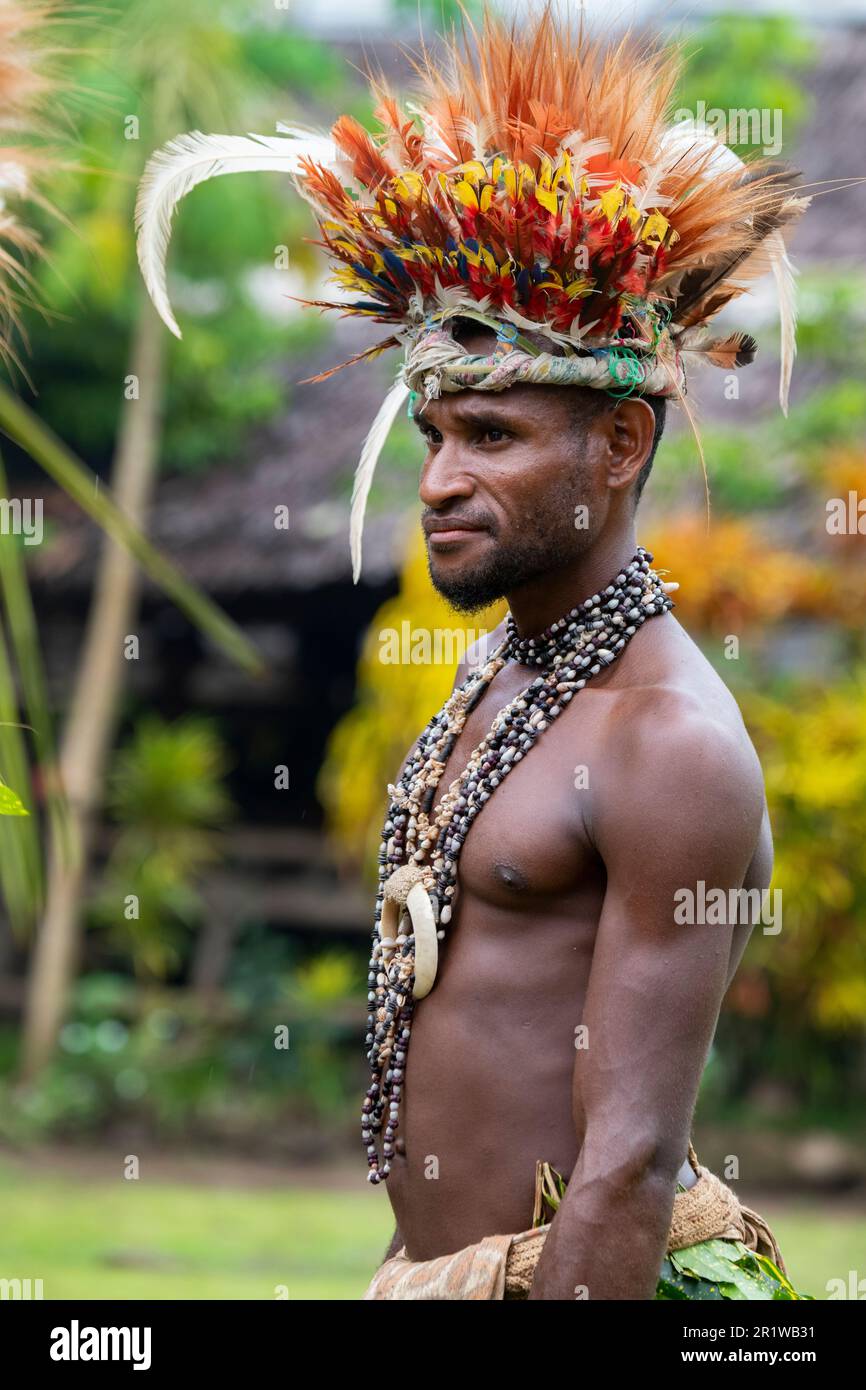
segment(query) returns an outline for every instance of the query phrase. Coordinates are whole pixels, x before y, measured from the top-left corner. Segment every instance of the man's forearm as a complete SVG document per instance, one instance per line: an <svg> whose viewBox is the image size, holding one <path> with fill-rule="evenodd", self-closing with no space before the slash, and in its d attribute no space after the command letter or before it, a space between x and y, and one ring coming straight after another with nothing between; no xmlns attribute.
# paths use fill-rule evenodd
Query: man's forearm
<svg viewBox="0 0 866 1390"><path fill-rule="evenodd" d="M652 1300L666 1248L673 1206L675 1178L651 1165L629 1166L589 1178L583 1171L579 1159L561 1204L552 1221L533 1280L529 1299Z"/></svg>

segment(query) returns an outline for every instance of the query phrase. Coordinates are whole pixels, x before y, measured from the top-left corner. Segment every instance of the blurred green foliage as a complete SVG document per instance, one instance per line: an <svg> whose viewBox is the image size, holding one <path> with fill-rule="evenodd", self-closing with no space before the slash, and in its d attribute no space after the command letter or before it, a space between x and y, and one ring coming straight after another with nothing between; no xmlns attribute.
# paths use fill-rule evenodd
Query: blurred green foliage
<svg viewBox="0 0 866 1390"><path fill-rule="evenodd" d="M749 15L734 10L701 25L697 35L686 42L687 63L677 91L676 105L696 112L700 101L708 111L714 108L726 111L744 109L782 113L782 135L786 148L792 143L799 125L809 114L809 102L800 78L815 60L814 43L794 18L784 14ZM756 150L750 144L732 144L742 158Z"/></svg>
<svg viewBox="0 0 866 1390"><path fill-rule="evenodd" d="M190 931L201 923L205 907L198 888L202 875L220 859L219 831L235 812L223 782L228 766L226 751L210 722L192 715L169 724L153 716L146 716L137 724L131 741L116 753L106 788L106 808L119 830L102 875L92 912L94 921L108 930L111 939L128 953L137 972L163 977L182 963Z"/></svg>
<svg viewBox="0 0 866 1390"><path fill-rule="evenodd" d="M711 504L721 512L746 513L782 507L804 493L830 449L860 444L866 436L866 336L863 331L866 276L823 267L803 273L798 286L798 368L801 373L817 372L818 382L803 396L795 392L787 419L778 412L757 413L735 429L710 420L700 426L700 434L707 465ZM692 431L685 427L665 433L654 469L648 507L663 513L689 489L696 498L703 496L703 482ZM761 350L772 351L773 326L768 324L762 335ZM702 377L706 381L712 369L707 368Z"/></svg>
<svg viewBox="0 0 866 1390"><path fill-rule="evenodd" d="M775 885L781 888L784 907L784 941L757 933L751 959L768 967L773 988L774 1009L781 1029L787 1036L807 1025L833 1033L863 1035L866 1018L866 668L828 686L803 680L772 695L753 694L745 701L745 712L762 759L776 835Z"/></svg>
<svg viewBox="0 0 866 1390"><path fill-rule="evenodd" d="M133 1123L159 1141L186 1139L295 1154L320 1146L329 1132L345 1146L357 1138L353 1102L364 1077L357 1042L362 1023L364 964L351 953L330 949L305 958L295 942L276 939L252 925L235 950L229 982L218 998L200 997L188 989L145 987L124 974L95 970L79 980L57 1058L35 1083L25 1088L12 1084L17 1041L11 1027L0 1030L0 1141L21 1144L51 1137L70 1138L103 1133ZM277 1045L277 1037L287 1037L288 1046Z"/></svg>
<svg viewBox="0 0 866 1390"><path fill-rule="evenodd" d="M142 292L134 248L133 217L136 188L146 160L165 141L194 127L220 133L272 132L278 120L328 126L339 104L350 109L367 99L352 70L325 45L297 34L277 17L253 16L239 0L152 1L145 7L119 0L111 15L76 29L67 68L75 157L64 161L52 183L52 203L62 218L44 209L34 218L45 247L45 260L34 267L36 307L24 316L31 376L40 417L94 468L105 469L112 453L124 385L122 369ZM253 427L285 407L287 391L280 360L327 338L330 328L318 316L278 317L259 307L249 276L264 271L276 276L277 247L290 250L285 295L303 293L294 277L318 274L309 215L287 180L275 174L217 179L191 193L178 216L169 259L169 281L181 318L183 343L169 339L162 470L202 469L239 453Z"/></svg>
<svg viewBox="0 0 866 1390"><path fill-rule="evenodd" d="M434 29L443 32L449 31L452 25L459 26L464 13L475 22L480 15L483 7L482 0L393 0L393 7L398 15L415 18L422 24L425 37L429 38L430 31Z"/></svg>

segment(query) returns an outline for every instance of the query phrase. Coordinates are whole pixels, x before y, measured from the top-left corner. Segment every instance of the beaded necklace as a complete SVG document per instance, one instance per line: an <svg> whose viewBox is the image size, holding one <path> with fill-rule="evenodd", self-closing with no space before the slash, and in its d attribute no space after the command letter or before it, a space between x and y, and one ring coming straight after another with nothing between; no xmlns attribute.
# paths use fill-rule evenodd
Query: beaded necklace
<svg viewBox="0 0 866 1390"><path fill-rule="evenodd" d="M373 1076L363 1104L362 1133L372 1183L384 1181L390 1173L414 1006L434 985L439 947L451 918L460 852L474 820L498 786L591 678L613 662L645 621L674 607L658 575L651 568L653 556L640 546L633 558L610 583L535 637L521 638L511 613L506 618L506 636L480 669L473 671L426 726L396 785L388 785L390 802L379 853L379 881L369 973L367 1055ZM435 815L431 815L438 785L450 754L469 716L498 672L510 659L541 672L497 714L486 736L473 751L464 770L451 782ZM375 1137L382 1133L381 1160Z"/></svg>

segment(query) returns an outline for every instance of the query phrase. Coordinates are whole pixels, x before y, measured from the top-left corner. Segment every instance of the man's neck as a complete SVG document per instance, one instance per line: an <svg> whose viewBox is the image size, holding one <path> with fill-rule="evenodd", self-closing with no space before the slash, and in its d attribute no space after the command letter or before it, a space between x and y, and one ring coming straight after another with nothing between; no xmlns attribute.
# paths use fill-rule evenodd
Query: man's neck
<svg viewBox="0 0 866 1390"><path fill-rule="evenodd" d="M613 537L600 537L594 545L566 568L533 580L506 597L521 637L535 636L586 599L608 585L633 557L638 546L633 524Z"/></svg>

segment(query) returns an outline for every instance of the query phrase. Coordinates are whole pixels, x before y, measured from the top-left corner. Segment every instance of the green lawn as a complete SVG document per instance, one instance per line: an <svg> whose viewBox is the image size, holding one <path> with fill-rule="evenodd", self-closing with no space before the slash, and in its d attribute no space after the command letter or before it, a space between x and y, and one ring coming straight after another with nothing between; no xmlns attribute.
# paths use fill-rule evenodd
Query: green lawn
<svg viewBox="0 0 866 1390"><path fill-rule="evenodd" d="M16 1162L0 1161L0 1277L42 1278L45 1299L275 1299L277 1286L285 1286L290 1299L359 1299L394 1230L386 1197L362 1186L358 1194L290 1189L233 1190L140 1180L88 1181L56 1172L31 1176Z"/></svg>
<svg viewBox="0 0 866 1390"><path fill-rule="evenodd" d="M0 1278L42 1278L45 1299L274 1299L278 1285L286 1287L289 1299L358 1299L393 1230L385 1195L359 1185L359 1192L298 1188L223 1188L182 1182L136 1181L66 1173L60 1165L48 1171L29 1171L24 1160L0 1159ZM794 1285L823 1298L828 1278L847 1278L851 1269L866 1277L866 1212L815 1204L766 1207L760 1208L777 1233Z"/></svg>
<svg viewBox="0 0 866 1390"><path fill-rule="evenodd" d="M850 1271L855 1271L857 1279L866 1279L866 1209L852 1207L843 1212L828 1203L798 1203L775 1210L771 1207L759 1209L772 1228L784 1257L788 1274L796 1289L822 1299L828 1297L827 1281L842 1279L848 1287Z"/></svg>

